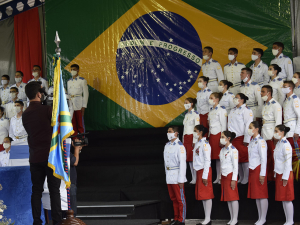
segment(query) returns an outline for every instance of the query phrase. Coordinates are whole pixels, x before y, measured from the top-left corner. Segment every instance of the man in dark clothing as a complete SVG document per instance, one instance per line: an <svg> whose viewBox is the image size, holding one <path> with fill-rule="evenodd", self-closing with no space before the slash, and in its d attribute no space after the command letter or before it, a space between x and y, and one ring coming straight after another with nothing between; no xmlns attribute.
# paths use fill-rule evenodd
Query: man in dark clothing
<svg viewBox="0 0 300 225"><path fill-rule="evenodd" d="M40 104L44 91L41 87L41 82L34 81L27 84L25 88L25 92L30 101L30 106L23 112L22 119L23 125L28 135L28 142L30 155L29 158L31 175L32 185L32 195L31 197L32 213L34 221L32 225L42 225L42 220L40 219L41 213L41 200L45 178L47 175L48 187L50 192L51 208L51 214L54 225L55 225L61 221L61 208L60 189L61 180L53 176L53 170L48 165L48 159L51 143L53 129L51 125L52 111L52 107Z"/></svg>

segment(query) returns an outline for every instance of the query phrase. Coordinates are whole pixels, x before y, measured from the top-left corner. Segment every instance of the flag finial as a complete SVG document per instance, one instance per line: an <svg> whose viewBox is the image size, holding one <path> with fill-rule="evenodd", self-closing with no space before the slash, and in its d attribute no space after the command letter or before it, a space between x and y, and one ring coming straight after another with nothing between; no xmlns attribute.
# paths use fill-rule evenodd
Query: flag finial
<svg viewBox="0 0 300 225"><path fill-rule="evenodd" d="M57 49L56 47L55 51L58 56L60 56L61 48L59 48L59 45L61 41L60 40L59 35L58 37L58 33L56 30L56 34L54 42L56 43Z"/></svg>

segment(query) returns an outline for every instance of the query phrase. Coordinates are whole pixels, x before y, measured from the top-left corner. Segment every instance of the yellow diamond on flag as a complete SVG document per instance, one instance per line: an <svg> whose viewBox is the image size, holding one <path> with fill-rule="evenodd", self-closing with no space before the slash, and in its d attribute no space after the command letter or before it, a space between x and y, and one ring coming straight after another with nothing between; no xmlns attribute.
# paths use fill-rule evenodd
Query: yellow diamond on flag
<svg viewBox="0 0 300 225"><path fill-rule="evenodd" d="M80 64L80 75L86 79L89 85L97 90L118 104L154 127L163 127L180 115L185 110L183 106L185 99L189 97L195 98L199 89L196 81L200 73L202 62L202 47L211 46L214 50L213 58L223 65L229 63L227 55L229 47L234 47L239 50L238 61L247 64L250 60L252 49L257 48L267 49L268 48L195 8L181 1L176 0L170 1L157 1L141 0L129 10L99 36L65 67L69 69L73 63Z"/></svg>

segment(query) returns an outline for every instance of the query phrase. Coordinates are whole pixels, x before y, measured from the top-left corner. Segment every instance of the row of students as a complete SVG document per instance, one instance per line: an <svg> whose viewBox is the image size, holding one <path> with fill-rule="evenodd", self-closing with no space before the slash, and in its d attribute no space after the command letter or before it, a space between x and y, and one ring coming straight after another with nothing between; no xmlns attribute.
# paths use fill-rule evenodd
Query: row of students
<svg viewBox="0 0 300 225"><path fill-rule="evenodd" d="M205 62L202 66L203 75L209 78L208 88L214 92L218 92L218 85L221 80L226 80L232 83L230 90L234 95L240 92L241 82L242 80L240 76L241 70L246 67L244 64L237 61L238 53L238 49L234 48L230 48L228 51L228 60L231 62L224 66L224 75L221 66L217 61L212 58L213 54L213 48L206 46L203 50L203 58ZM284 80L291 80L293 76L293 69L292 60L288 57L283 54L284 44L280 42L274 42L272 48L272 54L276 57L271 61L270 65L276 64L282 69L278 73L278 77ZM251 59L255 62L249 67L253 72L253 77L252 81L257 83L261 87L267 84L270 80L270 75L268 71L268 66L260 59L263 57L264 51L259 48L254 48L252 52Z"/></svg>
<svg viewBox="0 0 300 225"><path fill-rule="evenodd" d="M249 174L248 192L247 197L254 200L255 198L259 217L255 225L262 225L266 223L266 217L268 209L267 167L267 143L260 135L260 125L258 121L252 121L247 128L247 132L251 139L247 151L249 162L248 166ZM164 151L164 156L166 176L170 198L173 202L174 212L174 219L170 224L185 224L186 209L186 203L183 183L186 182L186 153L184 145L179 141L179 128L175 126L171 126L168 130L167 134L169 141L166 145ZM292 147L285 136L291 129L282 124L276 126L274 136L277 141L276 147L274 151L274 168L273 173L275 177L275 201L282 201L286 220L285 225L293 225L293 208L294 192L292 166ZM221 177L221 201L227 201L231 219L227 224L234 225L238 223L239 202L239 196L237 183L240 152L233 144L237 135L233 132L227 130L222 132L219 141L224 146L221 150L219 155L220 159ZM212 181L211 162L213 149L205 136L208 131L208 129L202 125L195 125L193 135L196 141L193 151L193 166L197 172L197 177L195 191L195 198L202 201L205 214L205 219L200 224L211 224L210 218L212 207L212 200L214 197Z"/></svg>

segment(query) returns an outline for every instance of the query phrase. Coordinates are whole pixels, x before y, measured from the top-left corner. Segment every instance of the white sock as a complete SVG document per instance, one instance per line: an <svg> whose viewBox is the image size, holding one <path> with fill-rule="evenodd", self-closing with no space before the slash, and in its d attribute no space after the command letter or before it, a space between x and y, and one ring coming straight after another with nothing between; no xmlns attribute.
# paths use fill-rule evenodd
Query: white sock
<svg viewBox="0 0 300 225"><path fill-rule="evenodd" d="M241 163L239 163L238 166L238 172L239 178L238 183L241 183L243 181L244 177L243 168Z"/></svg>
<svg viewBox="0 0 300 225"><path fill-rule="evenodd" d="M287 223L287 219L286 206L283 201L282 203L283 207L286 218L286 222L283 224L286 225Z"/></svg>
<svg viewBox="0 0 300 225"><path fill-rule="evenodd" d="M202 224L206 224L210 222L211 218L210 220L212 205L212 200L210 199L208 200L203 200L203 205L206 205L204 206L205 214L205 219L202 223Z"/></svg>
<svg viewBox="0 0 300 225"><path fill-rule="evenodd" d="M292 225L294 223L293 219L294 213L294 209L292 201L284 201L283 204L285 205L286 213L285 211L286 215L285 213L286 217L286 225Z"/></svg>
<svg viewBox="0 0 300 225"><path fill-rule="evenodd" d="M249 171L249 162L245 162L247 163L242 163L243 172L244 176L243 180L241 182L242 184L246 184L248 183Z"/></svg>
<svg viewBox="0 0 300 225"><path fill-rule="evenodd" d="M268 199L256 199L259 201L260 207L260 219L258 223L255 225L263 225L266 221L266 217L268 209Z"/></svg>
<svg viewBox="0 0 300 225"><path fill-rule="evenodd" d="M193 167L193 162L189 162L189 164L192 176L192 181L194 181L195 183L196 179L196 172Z"/></svg>
<svg viewBox="0 0 300 225"><path fill-rule="evenodd" d="M232 203L231 205L232 202L230 201L226 202L228 203L228 206L230 214L230 218L231 218L229 222L227 223L228 225L231 224L233 217Z"/></svg>
<svg viewBox="0 0 300 225"><path fill-rule="evenodd" d="M235 225L238 221L239 204L239 202L237 201L232 201L232 208L233 218L231 222L231 225Z"/></svg>
<svg viewBox="0 0 300 225"><path fill-rule="evenodd" d="M206 207L205 200L202 200L204 211L205 213ZM201 223L201 224L205 221L205 217L204 219Z"/></svg>
<svg viewBox="0 0 300 225"><path fill-rule="evenodd" d="M216 167L217 177L215 181L212 183L218 183L220 179L221 175L220 172L220 168L221 164L220 166L220 161L218 158L216 161Z"/></svg>
<svg viewBox="0 0 300 225"><path fill-rule="evenodd" d="M257 225L259 222L261 218L261 210L260 199L256 199L256 202L258 213L259 218L258 219L255 223Z"/></svg>

